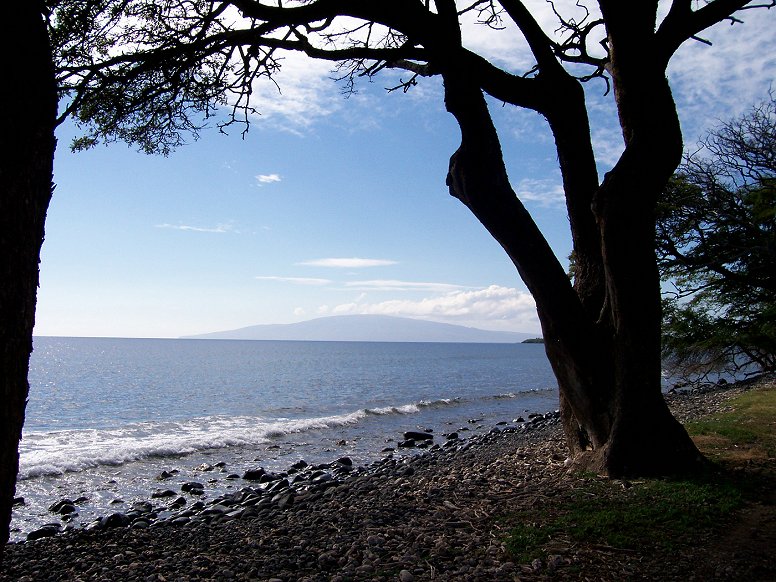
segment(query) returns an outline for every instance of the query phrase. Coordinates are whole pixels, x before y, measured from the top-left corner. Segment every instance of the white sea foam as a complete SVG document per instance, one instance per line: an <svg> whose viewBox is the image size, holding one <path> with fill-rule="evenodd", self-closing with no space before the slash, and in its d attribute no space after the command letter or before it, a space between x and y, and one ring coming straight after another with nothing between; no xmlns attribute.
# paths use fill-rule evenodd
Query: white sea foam
<svg viewBox="0 0 776 582"><path fill-rule="evenodd" d="M29 479L46 475L55 475L102 466L115 466L152 457L168 457L185 455L201 451L231 447L248 447L269 443L271 439L314 430L323 430L357 424L369 416L401 415L416 414L423 408L453 404L455 399L443 399L387 407L362 409L344 414L310 418L276 418L211 416L178 422L153 422L137 423L114 429L66 430L51 432L34 432L25 434L20 447L20 479Z"/></svg>

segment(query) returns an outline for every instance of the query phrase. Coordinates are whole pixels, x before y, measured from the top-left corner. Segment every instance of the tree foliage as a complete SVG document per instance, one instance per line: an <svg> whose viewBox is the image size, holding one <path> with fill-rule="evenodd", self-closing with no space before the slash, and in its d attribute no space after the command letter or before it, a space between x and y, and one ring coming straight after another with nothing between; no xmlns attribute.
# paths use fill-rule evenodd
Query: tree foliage
<svg viewBox="0 0 776 582"><path fill-rule="evenodd" d="M772 97L740 118L729 121L708 133L698 150L687 156L680 170L669 184L658 208L657 234L659 263L663 277L670 285L664 299L664 354L676 372L703 377L712 372L751 373L776 370L776 101Z"/></svg>

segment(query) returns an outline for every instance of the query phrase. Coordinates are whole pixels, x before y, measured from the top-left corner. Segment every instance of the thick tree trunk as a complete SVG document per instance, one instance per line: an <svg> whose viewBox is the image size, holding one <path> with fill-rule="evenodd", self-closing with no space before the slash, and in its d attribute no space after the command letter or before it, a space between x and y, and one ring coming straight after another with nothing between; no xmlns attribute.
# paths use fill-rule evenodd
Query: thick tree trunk
<svg viewBox="0 0 776 582"><path fill-rule="evenodd" d="M31 351L38 278L39 255L44 233L45 216L51 196L57 100L52 59L40 1L9 2L3 14L17 34L8 32L2 36L2 54L8 56L4 70L5 88L0 95L0 149L4 156L0 161L0 561L8 535L18 467L18 448L24 419L28 387L27 375Z"/></svg>
<svg viewBox="0 0 776 582"><path fill-rule="evenodd" d="M501 147L481 90L458 71L444 73L447 109L456 117L462 132L462 144L451 160L447 181L451 194L459 199L469 208L507 252L536 301L547 353L554 372L562 388L562 395L585 430L587 439L597 448L606 442L610 427L606 404L605 382L596 378L599 369L595 343L590 341L594 333L594 329L567 275L536 225L511 188L504 164Z"/></svg>
<svg viewBox="0 0 776 582"><path fill-rule="evenodd" d="M464 71L445 71L446 106L461 126L462 143L451 159L448 182L451 194L465 203L506 251L534 297L545 340L545 347L559 384L563 420L571 452L577 464L613 476L675 473L692 469L701 457L690 438L670 413L661 394L659 281L654 259L652 205L660 190L660 176L646 176L640 171L656 161L630 145L623 162L609 174L601 187L592 189L589 169L574 170L571 155L564 176L564 186L575 198L569 208L576 248L581 250L584 263L574 287L508 182L500 144L480 88L468 81ZM562 161L578 141L568 120L549 116Z"/></svg>

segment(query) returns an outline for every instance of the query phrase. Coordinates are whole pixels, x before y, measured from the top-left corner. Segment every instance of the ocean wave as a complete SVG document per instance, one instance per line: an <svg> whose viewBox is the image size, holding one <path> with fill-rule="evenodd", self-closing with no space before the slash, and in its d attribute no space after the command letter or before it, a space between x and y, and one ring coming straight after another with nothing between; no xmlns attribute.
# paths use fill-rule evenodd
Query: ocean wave
<svg viewBox="0 0 776 582"><path fill-rule="evenodd" d="M504 400L529 397L529 396L546 393L553 393L558 390L555 388L539 388L535 389L524 390L517 392L509 392L500 394L480 397L483 400Z"/></svg>
<svg viewBox="0 0 776 582"><path fill-rule="evenodd" d="M276 438L314 430L324 430L357 424L368 417L376 416L417 414L423 408L455 405L460 399L441 399L394 406L361 409L343 414L310 418L277 418L213 416L178 422L155 422L137 423L118 428L26 433L20 445L20 480L80 471L101 466L117 466L147 458L181 456L202 451L232 447L247 447L265 444Z"/></svg>
<svg viewBox="0 0 776 582"><path fill-rule="evenodd" d="M421 400L415 403L398 406L392 406L368 409L364 409L365 413L371 415L408 414L412 414L420 412L424 408L438 408L446 406L454 405L461 402L462 398L443 398L445 399L427 400Z"/></svg>

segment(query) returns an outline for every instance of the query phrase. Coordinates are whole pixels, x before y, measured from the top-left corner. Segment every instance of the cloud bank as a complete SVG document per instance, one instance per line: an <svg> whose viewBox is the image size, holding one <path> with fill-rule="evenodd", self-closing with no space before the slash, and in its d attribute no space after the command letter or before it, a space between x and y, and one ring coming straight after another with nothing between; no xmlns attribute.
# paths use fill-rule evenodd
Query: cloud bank
<svg viewBox="0 0 776 582"><path fill-rule="evenodd" d="M305 266L336 268L360 268L382 266L388 266L397 264L397 261L391 260L358 258L355 257L351 258L325 258L305 261L298 263L298 265Z"/></svg>
<svg viewBox="0 0 776 582"><path fill-rule="evenodd" d="M357 301L326 308L325 312L336 314L371 314L423 318L453 322L494 329L537 331L539 327L534 300L530 294L513 288L493 285L483 289L465 291L460 290L418 300L390 300L372 303L364 297Z"/></svg>
<svg viewBox="0 0 776 582"><path fill-rule="evenodd" d="M280 182L282 179L280 175L276 173L270 174L262 174L255 176L257 181L262 184L266 184Z"/></svg>
<svg viewBox="0 0 776 582"><path fill-rule="evenodd" d="M156 228L170 229L191 232L212 233L223 233L236 232L232 224L218 224L214 227L200 227L180 224L176 225L167 223L155 225Z"/></svg>
<svg viewBox="0 0 776 582"><path fill-rule="evenodd" d="M331 284L332 280L321 278L293 277L274 276L256 276L255 279L258 280L288 283L311 286L322 286Z"/></svg>

